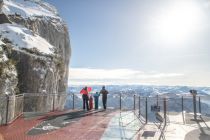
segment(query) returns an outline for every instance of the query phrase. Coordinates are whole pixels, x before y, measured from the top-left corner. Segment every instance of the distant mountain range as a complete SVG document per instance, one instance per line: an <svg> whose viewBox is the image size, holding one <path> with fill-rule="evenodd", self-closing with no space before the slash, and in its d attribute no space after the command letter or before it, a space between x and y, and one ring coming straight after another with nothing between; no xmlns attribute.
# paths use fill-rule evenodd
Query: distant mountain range
<svg viewBox="0 0 210 140"><path fill-rule="evenodd" d="M142 96L148 96L165 95L165 94L173 96L176 95L190 95L189 90L193 89L197 90L199 96L200 95L210 95L210 87L198 87L180 86L161 86L143 85L110 85L105 87L107 88L107 89L110 93L115 94L120 94L118 93L127 94L134 94ZM72 86L68 88L68 93L79 93L79 91L84 87L80 86ZM100 91L101 87L102 86L92 86L93 92Z"/></svg>
<svg viewBox="0 0 210 140"><path fill-rule="evenodd" d="M199 99L197 96L197 102L196 100L197 108L196 106L197 112L201 111L202 115L205 115L210 116L210 87L199 87L177 86L157 86L135 85L110 85L105 87L109 91L108 100L107 104L108 108L112 108L119 109L120 107L120 93L121 95L121 108L127 110L133 110L134 106L134 95L136 95L135 98L135 107L138 111L139 107L139 94L140 96L140 106L141 114L144 118L145 116L146 103L146 98L147 96L148 117L150 121L154 121L155 119L154 111L151 109L153 105L157 105L157 101L158 102L158 106L160 106L160 110L163 111L163 97L167 97L167 111L168 113L173 112L178 112L178 113L182 112L182 95L183 97L183 110L187 112L192 112L194 111L193 107L193 103L192 96L189 91L189 90L193 89L197 90L198 95L200 97L201 101L201 102L200 106L201 110L199 110ZM74 94L74 107L77 108L81 109L82 107L82 98L80 92L79 94L80 90L84 87L80 86L72 86L68 88L68 93L70 94L67 99L66 106L64 107L69 108L73 108L72 103L73 99L72 98L72 94ZM94 93L101 90L101 86L92 86L92 93ZM100 98L99 107L99 108L102 107L101 99ZM158 98L157 100L157 96L158 94Z"/></svg>

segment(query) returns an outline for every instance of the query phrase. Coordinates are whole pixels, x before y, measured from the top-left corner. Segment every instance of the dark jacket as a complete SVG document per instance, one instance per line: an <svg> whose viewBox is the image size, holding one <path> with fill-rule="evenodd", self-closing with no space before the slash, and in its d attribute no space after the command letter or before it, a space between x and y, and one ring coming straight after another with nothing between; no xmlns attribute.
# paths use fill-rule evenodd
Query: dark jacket
<svg viewBox="0 0 210 140"><path fill-rule="evenodd" d="M100 92L101 95L102 93L102 97L107 97L108 91L106 89L102 89Z"/></svg>

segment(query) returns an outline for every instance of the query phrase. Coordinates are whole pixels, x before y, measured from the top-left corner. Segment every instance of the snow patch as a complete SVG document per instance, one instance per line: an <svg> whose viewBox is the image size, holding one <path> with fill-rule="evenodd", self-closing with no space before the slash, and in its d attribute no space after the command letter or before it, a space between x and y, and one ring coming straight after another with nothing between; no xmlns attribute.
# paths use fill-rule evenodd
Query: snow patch
<svg viewBox="0 0 210 140"><path fill-rule="evenodd" d="M64 122L62 123L63 125L67 125L71 122Z"/></svg>
<svg viewBox="0 0 210 140"><path fill-rule="evenodd" d="M30 49L35 48L42 53L48 54L52 54L53 46L50 44L43 38L33 33L33 32L26 28L18 25L12 24L1 24L0 27L0 35L2 35L2 38L6 38L10 40L15 47L20 48L25 48Z"/></svg>
<svg viewBox="0 0 210 140"><path fill-rule="evenodd" d="M42 130L46 130L44 131L49 130L55 130L60 129L60 127L56 127L51 125L51 124L46 125L48 126L44 126L43 125Z"/></svg>
<svg viewBox="0 0 210 140"><path fill-rule="evenodd" d="M0 41L0 45L5 45L1 40Z"/></svg>

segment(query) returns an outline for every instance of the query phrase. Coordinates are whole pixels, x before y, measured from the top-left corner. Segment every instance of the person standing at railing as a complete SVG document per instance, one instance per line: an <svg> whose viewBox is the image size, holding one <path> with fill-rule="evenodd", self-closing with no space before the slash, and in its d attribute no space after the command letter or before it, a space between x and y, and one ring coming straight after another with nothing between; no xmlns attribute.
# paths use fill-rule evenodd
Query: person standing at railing
<svg viewBox="0 0 210 140"><path fill-rule="evenodd" d="M83 104L83 108L85 111L85 107L86 107L88 111L89 109L89 105L88 101L89 99L88 95L88 91L87 87L85 87L79 92L82 94Z"/></svg>
<svg viewBox="0 0 210 140"><path fill-rule="evenodd" d="M107 101L107 96L108 92L105 88L105 86L102 86L102 91L101 89L100 94L102 94L102 100L104 109L106 109Z"/></svg>
<svg viewBox="0 0 210 140"><path fill-rule="evenodd" d="M97 92L93 95L94 97L95 109L98 109L98 101L100 94Z"/></svg>

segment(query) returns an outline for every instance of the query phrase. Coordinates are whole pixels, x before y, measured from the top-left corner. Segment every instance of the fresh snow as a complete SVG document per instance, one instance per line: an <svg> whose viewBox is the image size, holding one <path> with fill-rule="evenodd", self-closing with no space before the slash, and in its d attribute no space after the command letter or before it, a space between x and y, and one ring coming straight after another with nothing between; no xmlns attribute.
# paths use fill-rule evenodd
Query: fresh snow
<svg viewBox="0 0 210 140"><path fill-rule="evenodd" d="M35 48L41 52L45 54L52 54L52 52L53 46L50 44L43 38L33 33L33 32L26 28L22 26L13 24L1 24L0 27L0 35L2 35L2 38L6 38L9 39L16 48L26 48L30 49Z"/></svg>
<svg viewBox="0 0 210 140"><path fill-rule="evenodd" d="M0 39L0 45L4 45L4 44Z"/></svg>
<svg viewBox="0 0 210 140"><path fill-rule="evenodd" d="M44 2L35 2L20 0L16 1L8 0L3 0L4 2L2 9L2 12L8 15L16 15L14 14L20 15L25 18L40 16L45 17L49 17L59 19L61 18L58 16L58 12L57 12L56 8L49 4Z"/></svg>
<svg viewBox="0 0 210 140"><path fill-rule="evenodd" d="M55 130L60 129L60 127L56 127L51 125L51 124L46 125L48 126L43 126L42 129L46 131L47 130L51 131L49 130Z"/></svg>

